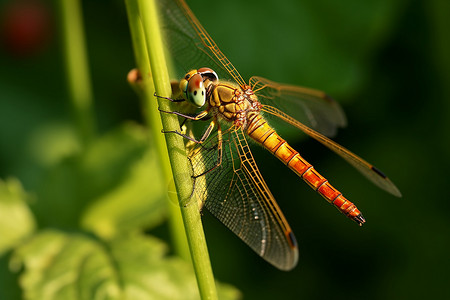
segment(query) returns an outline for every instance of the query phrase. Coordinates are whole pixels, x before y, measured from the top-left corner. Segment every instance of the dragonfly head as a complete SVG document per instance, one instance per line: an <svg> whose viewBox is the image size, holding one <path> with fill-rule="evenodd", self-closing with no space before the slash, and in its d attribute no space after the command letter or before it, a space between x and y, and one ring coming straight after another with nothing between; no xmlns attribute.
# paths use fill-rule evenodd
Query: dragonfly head
<svg viewBox="0 0 450 300"><path fill-rule="evenodd" d="M206 101L206 92L205 81L216 82L218 78L217 74L213 70L209 68L201 68L197 70L192 70L186 74L184 78L180 82L180 88L183 92L186 100L197 107L203 107Z"/></svg>
<svg viewBox="0 0 450 300"><path fill-rule="evenodd" d="M206 100L206 89L204 84L202 75L197 72L197 70L193 70L188 73L185 76L180 82L180 88L183 92L186 100L197 107L201 107L205 104Z"/></svg>

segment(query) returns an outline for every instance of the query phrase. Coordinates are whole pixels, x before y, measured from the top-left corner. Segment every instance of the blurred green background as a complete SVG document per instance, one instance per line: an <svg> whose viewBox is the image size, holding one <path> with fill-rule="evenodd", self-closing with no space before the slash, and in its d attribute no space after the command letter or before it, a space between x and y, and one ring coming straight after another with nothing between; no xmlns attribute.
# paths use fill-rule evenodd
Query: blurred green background
<svg viewBox="0 0 450 300"><path fill-rule="evenodd" d="M277 160L258 147L253 151L262 173L285 214L299 241L300 259L297 268L290 272L281 272L264 262L215 219L205 212L204 224L215 277L242 290L245 299L326 299L399 299L450 298L450 200L446 190L450 158L450 0L415 1L409 0L324 0L248 1L231 0L219 2L189 1L190 7L219 46L246 79L256 74L277 81L312 87L326 91L341 103L348 117L348 128L341 130L335 140L384 170L404 195L399 199L385 193L369 183L338 157L314 141L301 138L290 140L291 144L363 212L368 222L360 228L340 214ZM59 11L54 2L32 1L41 7L42 27L30 41L9 39L7 21L12 1L1 0L2 36L0 63L0 179L16 177L27 191L38 190L43 183L40 179L53 155L60 154L70 147L69 131L71 119L63 58ZM140 102L126 81L127 72L135 66L124 1L82 1L95 104L95 116L100 134L109 132L130 119L143 124ZM66 137L60 149L46 148L55 141L40 140L39 132L51 130L55 139ZM4 257L0 264L2 280L14 286L16 278L7 277L7 263ZM169 242L167 225L163 224L154 230L155 234ZM54 225L41 213L37 223L41 227ZM155 182L152 172L147 181Z"/></svg>

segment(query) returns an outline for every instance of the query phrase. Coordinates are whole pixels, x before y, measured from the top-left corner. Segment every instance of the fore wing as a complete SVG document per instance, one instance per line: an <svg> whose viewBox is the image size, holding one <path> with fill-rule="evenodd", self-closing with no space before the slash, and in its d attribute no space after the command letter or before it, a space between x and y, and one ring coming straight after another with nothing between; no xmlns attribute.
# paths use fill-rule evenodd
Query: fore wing
<svg viewBox="0 0 450 300"><path fill-rule="evenodd" d="M180 70L179 76L183 76L187 71L204 67L212 68L218 74L220 79L238 82L242 87L245 83L241 76L232 64L222 52L200 23L187 5L184 0L158 0L161 16L161 20L166 46L172 57L184 70Z"/></svg>

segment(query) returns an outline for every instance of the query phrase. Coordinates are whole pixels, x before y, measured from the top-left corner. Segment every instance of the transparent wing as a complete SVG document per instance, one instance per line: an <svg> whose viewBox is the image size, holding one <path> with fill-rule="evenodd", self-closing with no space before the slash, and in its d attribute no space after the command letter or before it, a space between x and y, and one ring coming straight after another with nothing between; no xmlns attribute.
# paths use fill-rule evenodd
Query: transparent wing
<svg viewBox="0 0 450 300"><path fill-rule="evenodd" d="M278 117L292 125L298 128L311 137L315 139L342 157L359 171L367 178L380 188L398 197L402 197L399 190L385 174L377 168L353 153L344 147L336 143L325 136L313 130L287 114L274 107L266 105L262 105L262 111Z"/></svg>
<svg viewBox="0 0 450 300"><path fill-rule="evenodd" d="M172 59L176 61L176 65L181 66L185 69L179 71L184 73L178 75L182 77L187 71L204 67L212 68L220 77L218 78L236 82L241 86L245 84L241 76L231 63L220 50L189 8L183 0L158 0L163 33L167 49L171 55Z"/></svg>
<svg viewBox="0 0 450 300"><path fill-rule="evenodd" d="M296 86L277 83L261 77L255 76L250 79L250 85L262 104L266 104L275 107L284 112L288 112L294 118L314 129L327 136L334 136L338 128L346 126L346 120L345 115L340 105L324 92L312 89Z"/></svg>
<svg viewBox="0 0 450 300"><path fill-rule="evenodd" d="M296 265L298 257L298 250L294 235L260 173L257 167L244 136L241 130L228 130L223 136L222 148L219 144L220 136L216 134L208 139L206 143L197 145L191 150L189 155L193 168L195 181L194 190L198 197L204 201L204 206L218 219L257 253L267 261L282 270L290 270ZM221 164L217 167L220 156L222 159Z"/></svg>
<svg viewBox="0 0 450 300"><path fill-rule="evenodd" d="M244 87L245 82L237 70L220 50L183 0L157 0L160 8L163 35L166 46L176 66L181 67L177 75L180 79L188 70L208 67L216 71L222 80L234 81ZM333 136L338 128L346 125L345 115L339 105L325 93L315 90L295 86L279 84L257 76L251 78L250 85L260 98L261 102L278 108L283 111L288 112L295 118L327 136Z"/></svg>

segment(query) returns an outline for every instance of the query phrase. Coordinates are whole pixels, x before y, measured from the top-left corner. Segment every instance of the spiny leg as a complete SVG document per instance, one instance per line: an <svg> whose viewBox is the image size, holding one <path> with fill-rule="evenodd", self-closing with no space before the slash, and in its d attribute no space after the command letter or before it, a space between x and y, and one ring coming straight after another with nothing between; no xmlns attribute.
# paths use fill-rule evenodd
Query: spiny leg
<svg viewBox="0 0 450 300"><path fill-rule="evenodd" d="M206 121L212 118L213 118L213 116L208 114L209 115L207 115L200 120L202 121ZM180 124L180 128L182 128L188 120L189 121L193 121L187 118L184 118L183 122Z"/></svg>
<svg viewBox="0 0 450 300"><path fill-rule="evenodd" d="M162 131L162 133L174 133L179 135L193 142L198 144L202 144L210 135L216 124L218 129L217 132L218 144L217 142L218 154L218 159L217 164L208 170L198 175L194 176L194 178L201 176L213 170L222 164L222 141L223 141L221 128L219 123L215 117L211 122L200 140L198 140L192 137L177 131ZM165 111L158 108L160 112L166 113L173 114L183 117L187 120L187 119L195 121L212 117L208 115L210 109L207 109L193 116L185 114L175 111ZM172 100L169 97L168 100Z"/></svg>
<svg viewBox="0 0 450 300"><path fill-rule="evenodd" d="M155 97L168 100L172 102L182 102L187 101L183 98L177 99L173 99L169 97L160 96L156 94L156 91L154 94Z"/></svg>
<svg viewBox="0 0 450 300"><path fill-rule="evenodd" d="M204 134L200 140L197 140L185 134L179 132L175 130L176 131L166 131L162 130L162 133L174 133L179 135L196 143L202 143L210 134L215 124L215 118L210 124L206 130ZM209 109L208 111L208 109L201 112L196 115L193 116L174 111L173 112L169 111L165 111L158 108L159 111L164 113L173 114L183 117L186 119L197 121L203 119L208 116Z"/></svg>
<svg viewBox="0 0 450 300"><path fill-rule="evenodd" d="M177 103L187 101L183 98L177 99L175 99L168 97L160 96L156 94L156 91L154 94L155 97L168 100L172 102ZM187 118L185 118L182 123L181 125L180 123L180 128L184 125L187 120ZM172 89L172 94L174 94L173 87ZM159 111L165 112L167 111L163 111L161 110Z"/></svg>
<svg viewBox="0 0 450 300"><path fill-rule="evenodd" d="M164 113L173 114L192 120L196 121L200 120L204 118L208 115L209 111L208 109L201 112L193 116L185 114L175 111L169 111L161 110L159 107L158 109L159 111Z"/></svg>
<svg viewBox="0 0 450 300"><path fill-rule="evenodd" d="M223 138L222 131L220 125L220 123L217 123L217 143L215 147L217 147L217 155L218 157L217 162L214 166L209 169L205 171L200 174L196 175L193 176L194 179L204 175L212 171L218 167L222 164L223 144Z"/></svg>
<svg viewBox="0 0 450 300"><path fill-rule="evenodd" d="M215 118L209 125L207 129L205 131L203 135L200 140L195 139L195 138L182 133L175 130L173 131L166 131L162 130L161 132L166 134L169 133L174 133L179 135L193 142L198 144L202 144L210 135L215 126L216 123Z"/></svg>

